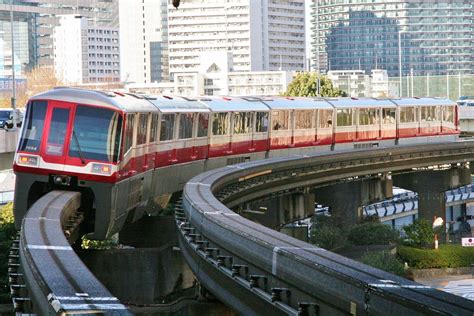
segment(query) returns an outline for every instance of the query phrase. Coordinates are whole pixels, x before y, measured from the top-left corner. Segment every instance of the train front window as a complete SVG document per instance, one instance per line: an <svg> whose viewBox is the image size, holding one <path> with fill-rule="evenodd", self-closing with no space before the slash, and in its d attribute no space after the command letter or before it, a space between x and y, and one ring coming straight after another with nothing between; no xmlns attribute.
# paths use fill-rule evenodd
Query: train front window
<svg viewBox="0 0 474 316"><path fill-rule="evenodd" d="M24 127L19 145L19 151L23 151L28 152L35 153L39 152L43 133L43 129L47 106L47 101L32 101L28 106L25 120Z"/></svg>
<svg viewBox="0 0 474 316"><path fill-rule="evenodd" d="M119 153L122 125L122 116L117 112L111 110L99 108L78 105L76 111L73 130L71 134L69 156L79 158L82 160L86 159L113 162L117 162Z"/></svg>
<svg viewBox="0 0 474 316"><path fill-rule="evenodd" d="M46 146L46 154L50 155L59 156L63 155L63 150L66 133L69 120L69 116L70 110L63 108L54 108L52 114L50 123L49 132L48 138Z"/></svg>

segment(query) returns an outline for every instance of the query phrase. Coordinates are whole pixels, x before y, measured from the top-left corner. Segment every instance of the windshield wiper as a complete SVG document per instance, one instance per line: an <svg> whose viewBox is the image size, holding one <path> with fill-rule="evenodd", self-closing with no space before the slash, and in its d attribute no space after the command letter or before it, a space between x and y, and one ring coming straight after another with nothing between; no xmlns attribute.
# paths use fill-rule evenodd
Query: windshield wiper
<svg viewBox="0 0 474 316"><path fill-rule="evenodd" d="M78 148L78 152L80 157L81 162L84 166L85 162L84 156L80 147L80 145L76 134L74 130L73 128L73 133L72 131L73 137L76 143Z"/></svg>

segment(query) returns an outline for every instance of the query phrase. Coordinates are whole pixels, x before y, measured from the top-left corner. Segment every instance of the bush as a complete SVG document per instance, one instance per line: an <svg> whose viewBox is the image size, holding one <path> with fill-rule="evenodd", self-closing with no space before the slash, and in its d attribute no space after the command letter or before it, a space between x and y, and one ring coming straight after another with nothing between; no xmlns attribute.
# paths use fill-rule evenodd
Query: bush
<svg viewBox="0 0 474 316"><path fill-rule="evenodd" d="M324 226L322 227L312 228L311 233L310 242L315 245L322 248L329 250L334 250L338 248L343 247L346 243L346 239L345 235L340 228L333 226Z"/></svg>
<svg viewBox="0 0 474 316"><path fill-rule="evenodd" d="M16 230L14 226L13 207L12 203L7 204L7 205L0 209L0 304L9 303L11 302L10 297L9 284L7 275L8 267L8 256L11 245L14 239L16 234Z"/></svg>
<svg viewBox="0 0 474 316"><path fill-rule="evenodd" d="M322 248L329 250L333 250L337 248L343 247L346 243L346 234L344 230L340 227L340 223L336 218L324 215L317 215L312 218L313 225L312 223L311 229L310 242L315 245Z"/></svg>
<svg viewBox="0 0 474 316"><path fill-rule="evenodd" d="M82 241L81 246L82 249L93 250L107 250L114 249L118 248L119 244L118 239L118 235L113 235L110 239L104 240L93 240L89 239L85 236L82 237Z"/></svg>
<svg viewBox="0 0 474 316"><path fill-rule="evenodd" d="M393 255L386 251L381 251L379 252L374 252L368 253L363 256L359 259L360 262L385 271L390 273L404 277L405 275L404 264L400 261Z"/></svg>
<svg viewBox="0 0 474 316"><path fill-rule="evenodd" d="M414 223L403 227L407 237L406 242L408 244L417 247L426 248L430 248L434 241L434 231L429 221L422 219L418 219L414 221Z"/></svg>
<svg viewBox="0 0 474 316"><path fill-rule="evenodd" d="M463 247L459 245L440 245L439 249L423 249L406 246L399 246L397 249L398 256L402 261L407 262L410 267L419 269L438 268L446 268L469 267L474 261L474 248L467 247Z"/></svg>
<svg viewBox="0 0 474 316"><path fill-rule="evenodd" d="M348 238L351 243L355 245L386 245L393 242L397 240L399 235L397 231L393 229L389 226L384 224L373 222L367 222L362 224L355 226L349 231Z"/></svg>

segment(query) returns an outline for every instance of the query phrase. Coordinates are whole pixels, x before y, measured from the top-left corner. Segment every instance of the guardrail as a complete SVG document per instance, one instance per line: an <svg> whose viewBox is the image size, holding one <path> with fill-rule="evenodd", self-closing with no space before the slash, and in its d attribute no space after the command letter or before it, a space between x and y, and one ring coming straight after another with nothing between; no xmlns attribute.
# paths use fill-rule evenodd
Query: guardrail
<svg viewBox="0 0 474 316"><path fill-rule="evenodd" d="M176 217L182 252L191 268L206 288L241 314L286 314L311 315L364 314L405 315L446 314L471 315L474 311L474 302L408 280L362 264L282 234L252 222L233 212L229 208L272 194L289 194L298 188L322 185L344 179L437 165L465 164L474 157L474 142L459 142L455 143L416 146L408 146L375 150L272 159L230 166L204 173L190 180L185 186L183 194L182 211L176 211Z"/></svg>
<svg viewBox="0 0 474 316"><path fill-rule="evenodd" d="M12 281L11 290L16 311L31 309L41 315L61 315L91 313L130 315L126 307L103 286L82 262L72 249L66 236L71 236L82 219L82 214L78 211L80 207L80 192L52 191L37 201L29 210L23 221L19 243L12 251L18 251L20 264L10 264L9 271L10 280ZM29 298L25 298L26 290ZM23 280L25 284L19 284Z"/></svg>

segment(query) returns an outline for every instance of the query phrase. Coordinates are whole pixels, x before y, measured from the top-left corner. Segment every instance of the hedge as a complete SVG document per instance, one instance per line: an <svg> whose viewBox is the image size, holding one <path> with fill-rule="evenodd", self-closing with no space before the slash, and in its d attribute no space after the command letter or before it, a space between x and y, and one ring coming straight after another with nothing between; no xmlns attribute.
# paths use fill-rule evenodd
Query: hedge
<svg viewBox="0 0 474 316"><path fill-rule="evenodd" d="M389 226L384 224L373 222L369 222L360 224L353 227L350 231L348 235L348 239L352 244L361 246L366 245L386 245L391 243L397 241L399 234L396 230L393 229Z"/></svg>
<svg viewBox="0 0 474 316"><path fill-rule="evenodd" d="M431 249L423 249L406 246L398 246L397 251L398 256L403 262L407 262L410 267L419 269L440 268L446 268L469 267L474 261L474 248L467 247L463 247L459 245L440 245L439 250Z"/></svg>
<svg viewBox="0 0 474 316"><path fill-rule="evenodd" d="M371 266L385 271L394 274L405 277L405 272L403 263L398 260L394 255L387 251L381 251L377 252L372 252L368 253L361 257L358 261Z"/></svg>

